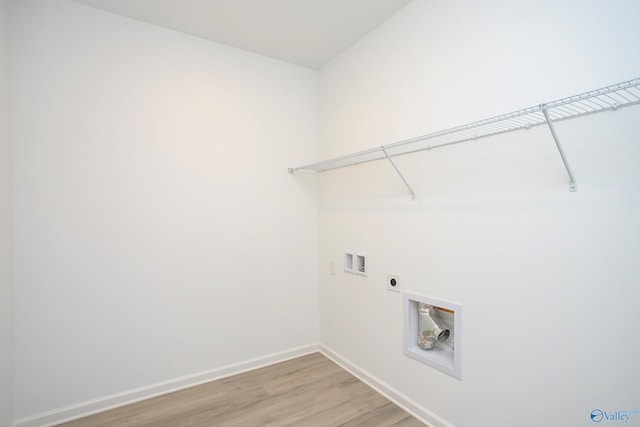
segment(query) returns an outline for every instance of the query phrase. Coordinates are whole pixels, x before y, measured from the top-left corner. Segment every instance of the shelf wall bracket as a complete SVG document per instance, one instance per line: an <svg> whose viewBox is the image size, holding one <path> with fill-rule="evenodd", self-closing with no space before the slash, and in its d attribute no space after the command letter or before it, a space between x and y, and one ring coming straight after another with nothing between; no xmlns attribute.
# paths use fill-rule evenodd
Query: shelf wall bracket
<svg viewBox="0 0 640 427"><path fill-rule="evenodd" d="M577 192L577 184L566 156L561 145L558 137L553 123L551 119L547 110L547 105L541 105L541 110L544 116L562 160L570 180L570 192Z"/></svg>
<svg viewBox="0 0 640 427"><path fill-rule="evenodd" d="M386 151L384 146L380 147L385 156L390 163L405 185L411 194L411 199L415 201L415 194L413 190L406 180L393 161Z"/></svg>

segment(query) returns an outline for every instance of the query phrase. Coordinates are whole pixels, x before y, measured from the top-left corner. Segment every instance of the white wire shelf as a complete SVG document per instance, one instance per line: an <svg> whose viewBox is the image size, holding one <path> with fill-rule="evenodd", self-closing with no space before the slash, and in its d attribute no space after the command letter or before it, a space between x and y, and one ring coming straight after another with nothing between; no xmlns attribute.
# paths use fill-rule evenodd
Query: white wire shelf
<svg viewBox="0 0 640 427"><path fill-rule="evenodd" d="M640 104L640 78L639 78L520 110L464 125L338 157L289 169L290 173L303 170L321 172L351 166L362 163L386 159L390 162L413 196L413 192L391 158L394 157L442 147L541 125L548 125L568 173L571 184L571 191L576 191L576 183L553 126L553 122L574 118L636 104Z"/></svg>

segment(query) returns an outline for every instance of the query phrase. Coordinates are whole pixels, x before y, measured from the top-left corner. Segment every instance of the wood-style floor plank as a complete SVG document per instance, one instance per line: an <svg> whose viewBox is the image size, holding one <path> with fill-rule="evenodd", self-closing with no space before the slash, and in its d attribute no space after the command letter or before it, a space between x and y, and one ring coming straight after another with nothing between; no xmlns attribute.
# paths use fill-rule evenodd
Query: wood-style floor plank
<svg viewBox="0 0 640 427"><path fill-rule="evenodd" d="M284 427L292 426L318 427L337 426L354 427L387 426L420 427L422 423L319 353L309 355L146 400L62 424L58 427L205 427L210 426L233 427Z"/></svg>

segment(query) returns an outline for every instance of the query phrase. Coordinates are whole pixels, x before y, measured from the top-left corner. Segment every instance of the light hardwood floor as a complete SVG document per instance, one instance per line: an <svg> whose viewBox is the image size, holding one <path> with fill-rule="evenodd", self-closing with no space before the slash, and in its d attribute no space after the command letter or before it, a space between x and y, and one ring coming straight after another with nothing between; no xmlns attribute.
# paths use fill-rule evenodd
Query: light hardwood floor
<svg viewBox="0 0 640 427"><path fill-rule="evenodd" d="M59 425L66 427L100 427L217 426L364 426L424 426L423 424L325 357L318 352L310 355L143 401Z"/></svg>

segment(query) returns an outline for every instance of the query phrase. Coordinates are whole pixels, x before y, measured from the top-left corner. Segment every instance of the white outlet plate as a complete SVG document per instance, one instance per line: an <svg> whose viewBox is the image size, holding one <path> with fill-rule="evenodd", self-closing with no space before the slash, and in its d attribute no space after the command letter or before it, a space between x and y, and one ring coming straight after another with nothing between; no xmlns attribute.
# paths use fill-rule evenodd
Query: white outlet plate
<svg viewBox="0 0 640 427"><path fill-rule="evenodd" d="M393 291L396 292L400 292L401 288L399 275L394 273L387 273L386 278L386 284L387 290Z"/></svg>
<svg viewBox="0 0 640 427"><path fill-rule="evenodd" d="M335 275L336 274L335 267L335 261L330 261L329 264L329 271L331 275Z"/></svg>

